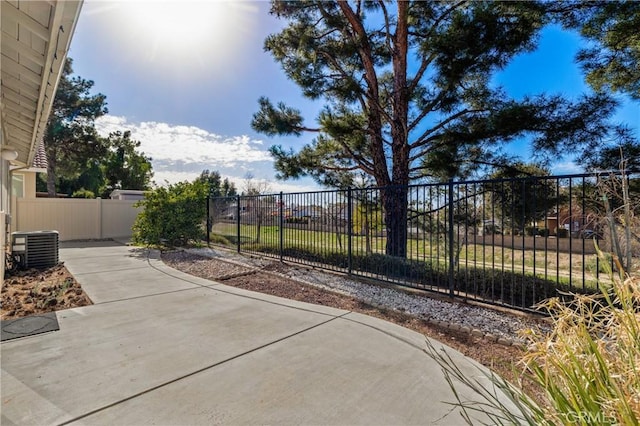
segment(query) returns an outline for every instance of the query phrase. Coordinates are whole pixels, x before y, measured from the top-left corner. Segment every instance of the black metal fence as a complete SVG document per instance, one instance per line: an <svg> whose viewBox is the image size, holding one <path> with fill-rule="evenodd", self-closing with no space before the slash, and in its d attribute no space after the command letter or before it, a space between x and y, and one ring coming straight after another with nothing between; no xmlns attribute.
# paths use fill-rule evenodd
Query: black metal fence
<svg viewBox="0 0 640 426"><path fill-rule="evenodd" d="M616 266L611 257L597 256L596 246L607 252L620 245L614 222L622 202L618 176L571 175L425 184L398 188L373 188L212 198L208 199L208 243L234 248L239 252L251 253L432 291L528 310L540 301L564 291L592 292L610 279L609 269ZM631 198L637 198L636 186L632 185Z"/></svg>

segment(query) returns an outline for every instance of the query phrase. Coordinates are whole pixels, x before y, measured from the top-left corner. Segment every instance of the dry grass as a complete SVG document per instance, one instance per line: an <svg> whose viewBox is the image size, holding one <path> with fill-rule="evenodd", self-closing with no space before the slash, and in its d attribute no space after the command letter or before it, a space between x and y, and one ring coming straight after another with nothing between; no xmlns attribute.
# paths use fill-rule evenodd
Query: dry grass
<svg viewBox="0 0 640 426"><path fill-rule="evenodd" d="M589 423L636 425L640 423L640 312L640 277L630 278L623 282L617 281L600 296L576 296L571 304L562 303L556 299L549 300L543 307L553 313L554 329L551 334L541 339L532 335L529 350L522 360L538 384L544 388L552 405L544 410L545 417L549 422L570 423L583 419Z"/></svg>
<svg viewBox="0 0 640 426"><path fill-rule="evenodd" d="M471 424L473 411L479 411L488 415L495 424L525 423L534 425L577 424L615 424L640 425L640 277L634 276L625 280L613 279L612 284L599 295L574 295L570 303L553 297L540 307L550 313L553 324L553 332L542 335L532 330L528 335L528 347L522 358L523 372L515 387L503 378L493 374L489 376L491 386L475 378L466 377L446 354L429 347L427 353L440 364L454 390L459 382L469 386L485 400L482 404L472 403L458 399L457 403L464 411L466 420ZM496 389L509 396L509 402L497 397ZM536 391L532 392L532 384L547 397L541 399Z"/></svg>

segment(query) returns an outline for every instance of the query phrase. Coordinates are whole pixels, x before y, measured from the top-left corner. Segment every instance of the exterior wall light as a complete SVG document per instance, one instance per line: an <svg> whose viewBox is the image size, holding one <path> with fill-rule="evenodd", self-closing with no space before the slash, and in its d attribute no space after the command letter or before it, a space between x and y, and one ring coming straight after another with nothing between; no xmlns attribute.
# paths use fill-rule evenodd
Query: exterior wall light
<svg viewBox="0 0 640 426"><path fill-rule="evenodd" d="M1 157L3 160L12 161L17 159L18 157L18 153L16 150L4 148L1 151Z"/></svg>

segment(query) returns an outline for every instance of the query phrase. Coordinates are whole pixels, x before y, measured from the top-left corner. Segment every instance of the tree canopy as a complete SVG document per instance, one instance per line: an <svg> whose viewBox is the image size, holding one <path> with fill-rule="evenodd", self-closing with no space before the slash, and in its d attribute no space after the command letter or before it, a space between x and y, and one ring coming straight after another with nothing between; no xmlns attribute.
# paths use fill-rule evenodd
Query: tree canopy
<svg viewBox="0 0 640 426"><path fill-rule="evenodd" d="M576 58L585 73L585 80L595 91L626 93L633 101L640 101L640 1L605 1L583 2L573 1L556 4L558 20L567 28L577 31L588 41L588 45L580 50ZM627 164L628 170L638 171L638 154L640 150L640 144L629 129L617 128L615 136L615 143L600 146L596 149L584 150L579 162L589 170L618 170L621 155L629 159Z"/></svg>
<svg viewBox="0 0 640 426"><path fill-rule="evenodd" d="M577 58L585 73L587 82L597 91L610 91L626 93L635 100L640 100L640 1L624 1L566 2L557 4L560 19L565 27L578 30L583 37L589 41L589 45L579 51Z"/></svg>
<svg viewBox="0 0 640 426"><path fill-rule="evenodd" d="M118 189L147 190L151 188L153 173L151 159L138 150L140 142L132 139L129 131L122 132L116 131L105 138L95 135L102 149L95 153L86 153L84 159L81 155L73 162L69 163L64 157L59 164L61 168L70 170L56 178L56 190L63 193L70 194L74 197L93 198L97 197L108 198L113 190Z"/></svg>
<svg viewBox="0 0 640 426"><path fill-rule="evenodd" d="M78 76L73 76L72 59L68 58L56 93L44 140L44 144L48 162L47 177L47 193L52 197L59 191L77 197L92 198L99 196L106 198L115 189L146 190L150 188L153 172L150 158L139 152L140 142L131 139L131 133L118 131L112 133L106 138L99 135L95 127L95 120L108 112L106 105L106 96L102 94L91 94L94 82Z"/></svg>
<svg viewBox="0 0 640 426"><path fill-rule="evenodd" d="M490 177L498 181L487 182L484 189L491 197L491 201L498 206L497 211L499 216L502 216L502 223L510 225L513 233L525 230L526 226L532 226L535 221L542 219L555 207L559 205L560 197L556 180L546 178L550 176L549 170L538 164L516 162L511 167L495 171Z"/></svg>
<svg viewBox="0 0 640 426"><path fill-rule="evenodd" d="M407 186L417 179L459 176L468 162L500 163L498 144L529 135L535 152L556 155L579 144L588 147L596 146L610 130L605 120L614 110L617 102L605 94L585 95L574 102L559 95L537 94L518 100L510 98L504 90L490 83L494 74L505 67L515 55L535 49L539 31L551 20L548 2L340 1L339 2L308 1L272 1L271 13L288 22L284 30L265 39L265 48L281 65L286 75L300 86L305 97L325 102L315 127L306 125L299 111L282 103L274 105L268 98L261 98L252 122L253 129L271 136L312 132L317 137L296 152L275 145L271 148L279 178L294 178L307 175L324 185L343 186L351 181L356 170L372 176L378 186L387 187L382 193L387 237L387 255L406 256Z"/></svg>
<svg viewBox="0 0 640 426"><path fill-rule="evenodd" d="M91 93L94 82L78 76L73 77L72 59L67 58L64 66L63 71L55 96L45 135L43 140L48 163L47 174L47 190L50 196L56 196L56 178L60 175L68 178L79 175L79 171L87 168L88 158L99 158L107 153L107 147L96 131L94 124L96 119L108 112L105 95Z"/></svg>
<svg viewBox="0 0 640 426"><path fill-rule="evenodd" d="M585 152L582 158L583 163L590 171L619 171L622 165L622 159L626 160L624 163L625 168L628 172L632 172L636 173L640 171L640 144L628 141L616 146L606 146L599 150Z"/></svg>
<svg viewBox="0 0 640 426"><path fill-rule="evenodd" d="M234 183L229 181L227 177L223 179L218 171L209 171L208 169L202 171L202 172L198 179L208 185L208 189L209 197L226 197L235 196L237 193Z"/></svg>
<svg viewBox="0 0 640 426"><path fill-rule="evenodd" d="M151 179L153 175L151 162L151 158L146 156L142 153L138 152L141 142L131 139L131 131L122 132L118 131L110 134L106 141L109 149L104 161L103 167L106 183L103 193L103 197L108 196L112 190L119 189L146 190L150 188L151 183Z"/></svg>

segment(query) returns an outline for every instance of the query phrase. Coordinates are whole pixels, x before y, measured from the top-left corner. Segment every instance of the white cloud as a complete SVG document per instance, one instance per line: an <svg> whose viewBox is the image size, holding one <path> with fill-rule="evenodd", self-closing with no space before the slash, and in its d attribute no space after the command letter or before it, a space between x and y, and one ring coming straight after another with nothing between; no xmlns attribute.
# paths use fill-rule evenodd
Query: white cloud
<svg viewBox="0 0 640 426"><path fill-rule="evenodd" d="M318 188L314 183L306 180L295 182L280 182L275 180L272 158L261 140L254 140L245 135L228 137L219 135L194 126L174 125L157 122L129 122L125 117L106 115L96 120L96 128L103 137L114 131L130 131L133 139L141 142L140 151L151 157L155 183L160 185L194 179L205 169L218 172L233 182L240 191L243 186L245 176L250 172L257 180L268 181L273 192L296 192L317 190Z"/></svg>
<svg viewBox="0 0 640 426"><path fill-rule="evenodd" d="M579 174L584 173L584 169L572 161L567 161L565 162L559 162L552 165L551 170L552 175L558 175Z"/></svg>
<svg viewBox="0 0 640 426"><path fill-rule="evenodd" d="M246 163L272 161L268 152L263 149L257 149L256 145L261 145L263 141L253 141L247 135L228 137L224 137L193 126L173 126L166 123L150 122L130 123L123 117L105 116L96 121L96 127L101 134L106 136L109 132L131 130L132 138L141 141L141 150L152 157L154 161L165 162L182 161L188 163L195 163L204 164L210 167L235 167L239 162Z"/></svg>
<svg viewBox="0 0 640 426"><path fill-rule="evenodd" d="M319 187L312 182L302 183L286 182L267 179L256 179L257 182L265 183L269 193L276 194L280 192L286 193L303 192L309 192L318 191ZM154 180L158 186L163 186L165 182L172 183L183 181L192 181L200 173L188 172L166 171L154 172ZM234 176L222 174L223 178L228 178L235 186L238 192L242 192L246 184L246 180L244 176Z"/></svg>

